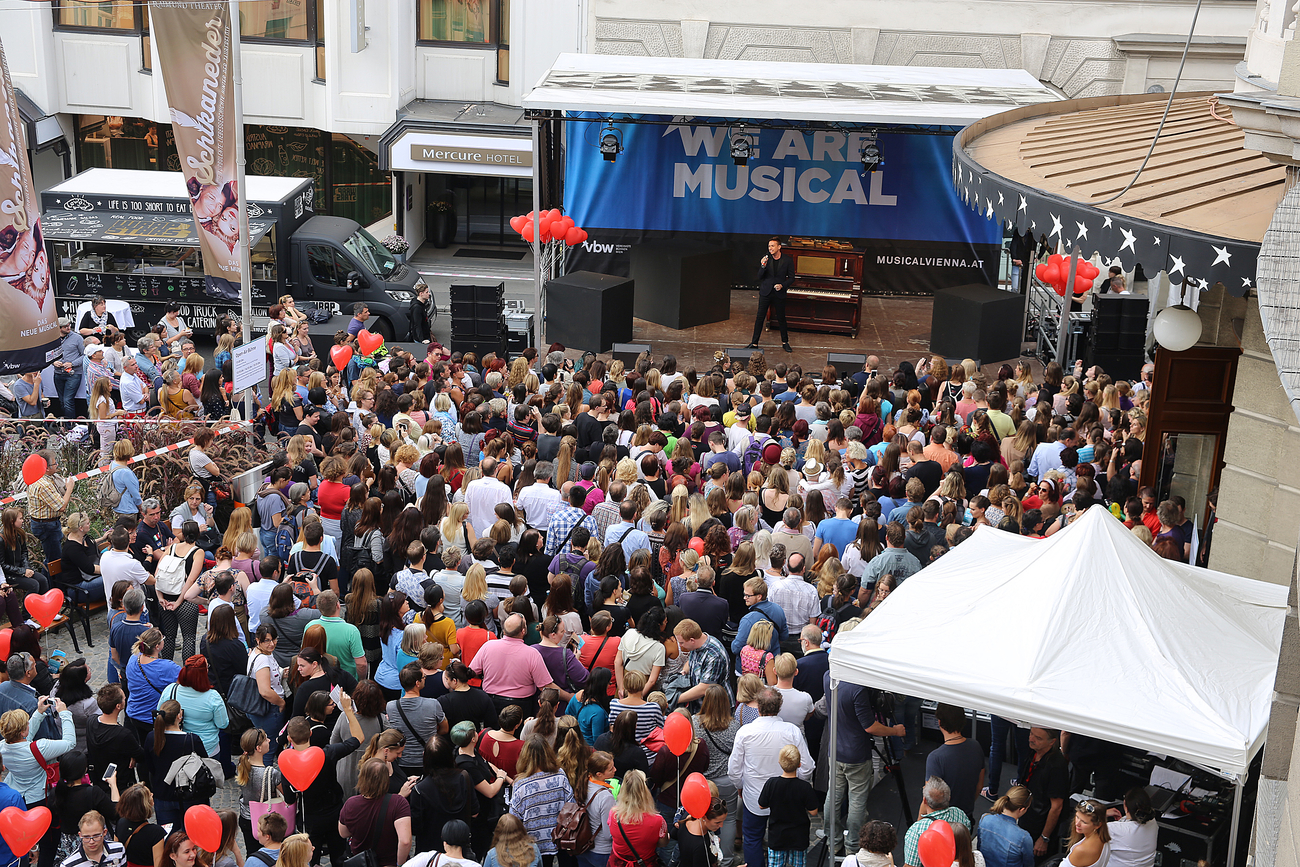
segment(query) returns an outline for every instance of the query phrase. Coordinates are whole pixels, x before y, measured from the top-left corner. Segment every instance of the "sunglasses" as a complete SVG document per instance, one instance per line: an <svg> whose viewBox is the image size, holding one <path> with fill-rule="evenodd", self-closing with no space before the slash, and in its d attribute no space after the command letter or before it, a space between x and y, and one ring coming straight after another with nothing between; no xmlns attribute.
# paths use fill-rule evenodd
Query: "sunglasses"
<svg viewBox="0 0 1300 867"><path fill-rule="evenodd" d="M1100 809L1097 805L1089 801L1083 801L1078 804L1077 808L1078 812L1090 815L1096 814Z"/></svg>

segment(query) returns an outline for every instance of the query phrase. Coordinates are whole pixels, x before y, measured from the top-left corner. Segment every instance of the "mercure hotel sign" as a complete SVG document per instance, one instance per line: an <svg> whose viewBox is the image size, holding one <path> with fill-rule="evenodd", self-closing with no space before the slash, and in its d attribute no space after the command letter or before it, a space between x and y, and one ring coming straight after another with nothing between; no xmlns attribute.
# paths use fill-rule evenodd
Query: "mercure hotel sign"
<svg viewBox="0 0 1300 867"><path fill-rule="evenodd" d="M486 166L521 167L529 167L533 164L531 151L509 150L502 150L431 144L411 144L410 149L411 159L415 161L466 164Z"/></svg>

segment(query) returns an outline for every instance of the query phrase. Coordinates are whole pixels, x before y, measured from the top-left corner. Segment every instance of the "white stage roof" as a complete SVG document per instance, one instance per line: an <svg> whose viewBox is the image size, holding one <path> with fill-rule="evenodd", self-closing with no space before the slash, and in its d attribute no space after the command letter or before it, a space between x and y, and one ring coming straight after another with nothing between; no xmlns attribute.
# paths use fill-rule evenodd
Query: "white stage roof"
<svg viewBox="0 0 1300 867"><path fill-rule="evenodd" d="M538 84L522 99L524 109L682 117L961 126L1019 106L1057 101L1058 95L1024 70L883 66L692 59L562 53Z"/></svg>

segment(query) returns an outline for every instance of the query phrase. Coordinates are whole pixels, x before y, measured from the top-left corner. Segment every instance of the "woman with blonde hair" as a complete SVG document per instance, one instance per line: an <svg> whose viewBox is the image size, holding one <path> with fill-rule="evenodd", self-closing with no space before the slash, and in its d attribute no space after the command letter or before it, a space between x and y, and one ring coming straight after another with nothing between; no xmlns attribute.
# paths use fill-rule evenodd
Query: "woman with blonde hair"
<svg viewBox="0 0 1300 867"><path fill-rule="evenodd" d="M267 404L267 409L275 421L273 432L281 430L290 431L296 429L303 417L302 402L296 393L296 375L292 369L285 369L276 374L272 381L271 397Z"/></svg>
<svg viewBox="0 0 1300 867"><path fill-rule="evenodd" d="M315 854L315 848L307 833L298 833L289 836L282 842L277 860L274 867L309 867Z"/></svg>
<svg viewBox="0 0 1300 867"><path fill-rule="evenodd" d="M238 554L244 553L239 546L239 541L242 534L246 532L252 532L252 513L250 508L246 506L237 506L231 511L226 530L223 535L221 544L233 553Z"/></svg>
<svg viewBox="0 0 1300 867"><path fill-rule="evenodd" d="M450 505L439 527L441 537L445 545L455 545L468 552L478 537L468 519L469 508L464 502L457 502Z"/></svg>
<svg viewBox="0 0 1300 867"><path fill-rule="evenodd" d="M500 635L498 629L500 600L497 594L488 587L486 579L486 571L480 563L474 563L467 570L461 592L463 610L471 601L478 600L482 601L487 608L488 614L487 621L483 624L486 629L494 635Z"/></svg>
<svg viewBox="0 0 1300 867"><path fill-rule="evenodd" d="M671 503L669 517L669 525L686 522L689 518L690 496L688 488L684 485L676 485L671 492Z"/></svg>
<svg viewBox="0 0 1300 867"><path fill-rule="evenodd" d="M537 845L520 818L510 813L505 813L497 820L492 840L492 849L488 851L483 862L483 867L539 867L542 863L542 858Z"/></svg>
<svg viewBox="0 0 1300 867"><path fill-rule="evenodd" d="M116 408L112 397L113 383L109 377L99 377L93 382L88 401L92 415L96 420L96 430L100 438L100 465L111 460L113 447L117 438L116 422L112 420L113 416L121 414Z"/></svg>
<svg viewBox="0 0 1300 867"><path fill-rule="evenodd" d="M619 793L609 818L613 843L612 853L609 862L610 867L639 867L656 864L655 848L665 845L669 839L667 823L659 812L644 773L639 770L631 770L624 775Z"/></svg>
<svg viewBox="0 0 1300 867"><path fill-rule="evenodd" d="M772 620L760 619L752 624L745 643L740 652L740 665L742 673L761 675L768 685L776 685L776 680L774 663L776 658L768 649L771 645L774 626Z"/></svg>
<svg viewBox="0 0 1300 867"><path fill-rule="evenodd" d="M554 465L554 483L557 488L567 482L577 481L579 462L574 460L577 447L577 442L575 438L570 436L565 436L561 440Z"/></svg>

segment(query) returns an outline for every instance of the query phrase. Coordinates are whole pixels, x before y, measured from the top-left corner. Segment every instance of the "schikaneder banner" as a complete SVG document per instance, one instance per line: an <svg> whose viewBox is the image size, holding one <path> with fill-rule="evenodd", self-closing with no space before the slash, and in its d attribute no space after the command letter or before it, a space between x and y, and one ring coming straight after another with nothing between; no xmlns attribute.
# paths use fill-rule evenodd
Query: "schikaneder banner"
<svg viewBox="0 0 1300 867"><path fill-rule="evenodd" d="M568 269L628 274L628 245L687 232L733 249L735 282L751 286L767 238L790 236L847 240L864 251L864 292L926 294L945 286L994 282L1002 239L998 224L972 212L958 197L951 181L952 136L882 132L877 139L884 165L871 174L863 174L859 151L867 133L764 129L747 131L754 146L747 166L737 166L730 155L730 127L633 124L620 126L625 151L613 163L604 160L597 146L601 133L600 122L581 122L568 126L565 199L567 213L590 233L588 241L572 249Z"/></svg>
<svg viewBox="0 0 1300 867"><path fill-rule="evenodd" d="M228 302L240 301L241 255L239 232L239 210L243 205L236 181L236 136L242 133L235 115L231 63L230 5L224 0L150 0L153 41L157 49L178 152L202 249L207 294Z"/></svg>
<svg viewBox="0 0 1300 867"><path fill-rule="evenodd" d="M50 271L39 220L40 204L34 188L24 136L24 129L3 48L0 44L0 209L0 311L0 374L19 374L43 369L59 350L60 337Z"/></svg>

